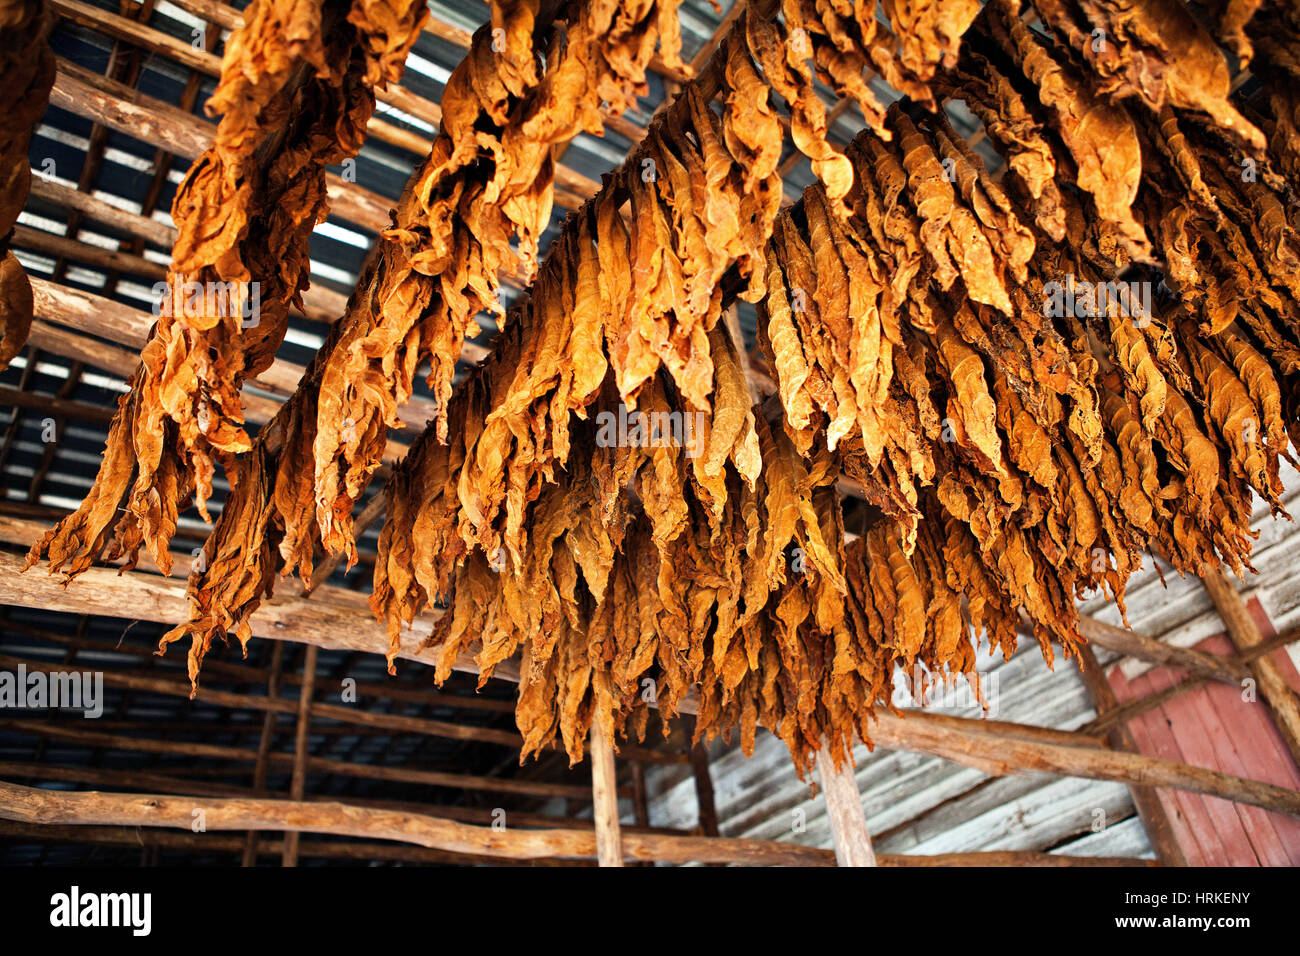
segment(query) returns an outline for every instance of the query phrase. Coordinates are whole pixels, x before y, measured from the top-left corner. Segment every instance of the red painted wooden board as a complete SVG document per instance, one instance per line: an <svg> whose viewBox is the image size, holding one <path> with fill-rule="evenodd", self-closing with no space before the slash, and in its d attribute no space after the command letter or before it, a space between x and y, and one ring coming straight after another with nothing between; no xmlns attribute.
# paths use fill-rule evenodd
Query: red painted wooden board
<svg viewBox="0 0 1300 956"><path fill-rule="evenodd" d="M1199 686L1135 718L1128 724L1140 752L1300 790L1300 774L1258 694L1253 702L1243 700L1243 689L1216 682ZM1300 866L1300 819L1197 794L1160 788L1158 793L1189 865ZM1118 668L1112 668L1109 679L1120 703L1155 693L1183 678L1182 670L1158 666L1129 681ZM1284 648L1271 655L1294 690L1300 691L1300 676ZM1230 640L1222 633L1197 644L1197 650L1221 654L1235 653ZM1249 608L1266 639L1276 633L1258 601L1251 599Z"/></svg>
<svg viewBox="0 0 1300 956"><path fill-rule="evenodd" d="M1226 850L1200 796L1183 790L1158 790L1168 814L1171 803L1186 825L1177 838L1189 865L1197 866L1225 866L1230 864ZM1145 712L1129 724L1141 752L1164 759L1186 762L1169 725L1169 719L1162 707ZM1174 675L1165 669L1154 669L1136 678L1126 688L1129 697L1145 697L1168 686ZM1116 687L1117 697L1122 704L1126 699Z"/></svg>

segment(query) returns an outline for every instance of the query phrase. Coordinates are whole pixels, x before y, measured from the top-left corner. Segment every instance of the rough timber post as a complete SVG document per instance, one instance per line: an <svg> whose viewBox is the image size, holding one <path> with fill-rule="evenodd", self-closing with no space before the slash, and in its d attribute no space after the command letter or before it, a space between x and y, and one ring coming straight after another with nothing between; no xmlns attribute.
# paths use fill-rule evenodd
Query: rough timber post
<svg viewBox="0 0 1300 956"><path fill-rule="evenodd" d="M1162 864L1166 866L1187 866L1186 860L1177 842L1171 822L1154 788L1130 783L1129 789L1149 840ZM1085 644L1078 649L1083 666L1082 678L1099 717L1118 708L1118 702L1107 678L1089 645ZM1138 749L1134 739L1126 724L1120 724L1110 732L1109 741L1115 749L1134 752Z"/></svg>
<svg viewBox="0 0 1300 956"><path fill-rule="evenodd" d="M867 867L877 865L851 760L837 767L828 746L823 746L816 758L817 770L827 808L836 859L839 866Z"/></svg>
<svg viewBox="0 0 1300 956"><path fill-rule="evenodd" d="M592 785L598 864L602 866L619 867L623 866L614 757L612 743L605 735L598 719L594 720L591 727L590 744L592 763Z"/></svg>

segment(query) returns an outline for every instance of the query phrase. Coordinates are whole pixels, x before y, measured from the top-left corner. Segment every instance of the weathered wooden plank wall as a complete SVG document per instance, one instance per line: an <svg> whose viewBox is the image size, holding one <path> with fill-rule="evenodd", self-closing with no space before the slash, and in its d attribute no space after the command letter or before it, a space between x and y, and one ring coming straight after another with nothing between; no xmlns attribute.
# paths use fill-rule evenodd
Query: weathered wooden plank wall
<svg viewBox="0 0 1300 956"><path fill-rule="evenodd" d="M1242 692L1227 684L1201 685L1138 717L1131 725L1141 751L1300 789L1300 774L1257 694L1253 701L1244 700ZM1189 865L1300 865L1300 821L1266 811L1200 795L1159 791ZM1130 679L1117 667L1109 677L1120 702L1153 693L1173 684L1181 674L1161 666ZM1285 650L1272 655L1293 688L1300 691L1300 677ZM1231 653L1232 645L1224 635L1212 636L1195 647L1213 653ZM1258 599L1252 599L1248 606L1267 638L1275 633Z"/></svg>

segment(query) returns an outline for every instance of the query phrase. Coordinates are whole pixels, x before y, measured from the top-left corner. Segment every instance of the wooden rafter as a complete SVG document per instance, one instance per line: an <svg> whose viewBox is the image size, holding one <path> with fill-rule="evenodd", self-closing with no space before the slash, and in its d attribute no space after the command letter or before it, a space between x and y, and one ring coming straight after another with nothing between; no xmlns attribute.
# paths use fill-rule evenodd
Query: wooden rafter
<svg viewBox="0 0 1300 956"><path fill-rule="evenodd" d="M273 734L278 715L273 710L267 710L264 715L253 773L253 787L256 792L261 792L266 788ZM267 697L278 699L283 666L284 643L277 643L273 648L267 686ZM256 830L249 830L246 835L245 845L242 856L242 865L247 868L256 864L258 836Z"/></svg>
<svg viewBox="0 0 1300 956"><path fill-rule="evenodd" d="M598 864L603 867L620 867L624 864L620 826L619 795L616 777L613 742L603 730L600 721L592 723L590 738L593 812Z"/></svg>

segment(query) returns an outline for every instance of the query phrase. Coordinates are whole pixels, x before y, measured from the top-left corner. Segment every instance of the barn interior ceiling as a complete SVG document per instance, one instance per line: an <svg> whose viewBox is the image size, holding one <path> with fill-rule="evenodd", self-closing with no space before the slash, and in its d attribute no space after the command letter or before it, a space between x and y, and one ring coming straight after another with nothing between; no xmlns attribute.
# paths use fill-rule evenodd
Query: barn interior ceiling
<svg viewBox="0 0 1300 956"><path fill-rule="evenodd" d="M1257 505L1287 518L1283 478L1300 434L1300 257L1297 224L1300 20L1291 4L1263 1L845 3L838 0L432 2L408 0L48 0L10 3L1 53L9 181L0 398L10 406L0 453L5 667L104 669L106 721L5 719L0 778L91 785L237 799L275 793L318 800L401 808L490 827L498 810L540 826L600 826L600 792L631 798L643 859L734 859L740 845L703 850L649 824L646 773L708 789L706 746L720 735L750 753L763 733L781 739L799 776L832 779L860 742L927 752L992 773L1005 764L1128 783L1138 774L1288 814L1300 808L1288 787L1129 753L1107 735L895 711L895 694L965 680L980 695L978 649L1010 656L1028 636L1048 663L1112 655L1159 660L1158 642L1096 619L1099 600L1125 610L1126 583L1145 567L1204 579L1228 623L1241 600L1222 571L1250 574ZM1267 655L1287 645L1239 623L1246 661L1229 666L1186 651L1180 665L1236 681L1252 667L1289 753L1300 757L1300 706ZM221 843L160 838L151 852L356 860L366 844L238 834ZM90 841L44 842L8 821L19 859L81 859ZM1157 857L1172 857L1153 800L1132 796ZM756 843L750 862L825 861ZM475 861L474 852L423 847L411 862ZM97 853L136 853L103 832ZM1008 759L1008 738L1037 749Z"/></svg>

